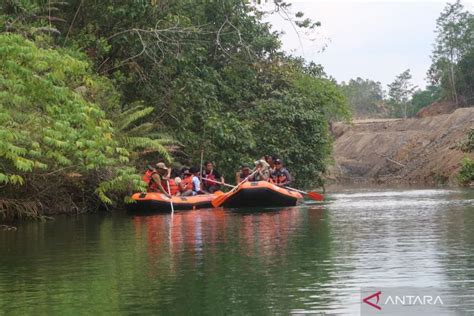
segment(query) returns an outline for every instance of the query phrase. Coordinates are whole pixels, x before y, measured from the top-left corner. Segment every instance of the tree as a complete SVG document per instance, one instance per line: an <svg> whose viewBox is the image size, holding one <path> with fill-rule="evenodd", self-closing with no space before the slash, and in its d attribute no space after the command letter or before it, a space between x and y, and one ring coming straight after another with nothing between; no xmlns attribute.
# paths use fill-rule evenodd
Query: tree
<svg viewBox="0 0 474 316"><path fill-rule="evenodd" d="M93 169L97 174L82 169L82 161L72 161L77 174L85 175L89 185L64 187L59 183L56 188L64 190L66 196L98 196L104 201L114 198L108 192L118 187L121 194L127 194L123 184L128 179L132 179L131 186L137 188L138 175L130 176L143 152L154 151L145 164L168 158L164 146L172 135L181 145L180 164L198 164L201 149L205 149L206 159L214 160L225 175L233 175L241 162L252 162L263 154L273 154L283 159L301 184L320 184L330 153L330 138L327 130L329 120L349 117L346 101L339 89L319 65L309 65L282 52L279 36L262 19L263 13L245 1L231 0L215 2L138 0L117 2L112 0L96 1L73 0L65 2L52 2L41 0L9 0L0 8L0 30L20 34L52 53L60 61L64 55L84 61L88 80L77 86L61 86L65 90L70 90L93 105L110 124L112 143L106 148L116 154L105 164ZM318 26L298 13L293 21L295 26L308 30ZM36 99L37 95L27 95L28 102L35 105L48 102ZM276 10L288 12L288 4L278 0ZM82 78L68 73L67 77L78 81ZM89 137L104 140L100 133ZM127 174L117 174L122 169L127 169ZM90 187L97 191L90 194ZM68 67L59 62L57 66ZM25 173L35 175L32 170ZM92 82L95 88L87 86Z"/></svg>
<svg viewBox="0 0 474 316"><path fill-rule="evenodd" d="M457 88L459 92L463 97L465 105L470 105L474 104L474 48L462 56L462 58L459 61L457 67ZM474 19L472 19L472 20L474 24Z"/></svg>
<svg viewBox="0 0 474 316"><path fill-rule="evenodd" d="M456 106L459 104L458 77L457 63L462 59L464 55L474 49L474 36L473 15L467 11L465 11L463 6L459 0L454 3L447 5L437 20L436 27L436 33L437 35L432 57L432 64L428 72L428 76L434 85L438 84L442 86L447 97L455 102Z"/></svg>
<svg viewBox="0 0 474 316"><path fill-rule="evenodd" d="M132 142L139 133L133 129L129 129L140 115L135 106L124 119L116 102L120 97L109 80L91 72L89 63L67 50L43 49L21 36L7 33L0 35L0 117L0 183L2 187L0 198L0 220L26 217L37 218L48 212L54 213L59 210L77 211L97 207L98 203L112 204L112 191L128 194L133 190L143 190L145 185L137 174L132 158L136 145ZM145 147L160 151L164 150L159 140L142 137L141 148Z"/></svg>
<svg viewBox="0 0 474 316"><path fill-rule="evenodd" d="M347 98L348 102L356 116L360 118L371 117L382 114L384 111L383 90L380 82L376 82L371 80L359 78L351 79L348 83L342 82L341 85L342 90Z"/></svg>
<svg viewBox="0 0 474 316"><path fill-rule="evenodd" d="M388 85L389 89L388 96L389 94L389 104L391 107L393 115L400 117L401 116L406 119L408 115L409 111L410 101L412 96L416 89L416 87L411 82L412 77L409 68L402 73L396 77L392 83Z"/></svg>

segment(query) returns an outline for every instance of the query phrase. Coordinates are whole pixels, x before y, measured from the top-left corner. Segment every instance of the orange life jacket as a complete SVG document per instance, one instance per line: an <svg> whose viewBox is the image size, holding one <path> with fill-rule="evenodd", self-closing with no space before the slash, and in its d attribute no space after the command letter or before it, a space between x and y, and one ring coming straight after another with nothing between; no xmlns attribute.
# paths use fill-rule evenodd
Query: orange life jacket
<svg viewBox="0 0 474 316"><path fill-rule="evenodd" d="M153 170L148 169L145 173L142 179L148 185L147 190L147 192L154 192L158 191L158 187L156 182L153 180L153 176L156 172L157 171Z"/></svg>
<svg viewBox="0 0 474 316"><path fill-rule="evenodd" d="M171 195L176 195L179 191L179 186L175 183L174 179L170 179L169 182L170 187Z"/></svg>
<svg viewBox="0 0 474 316"><path fill-rule="evenodd" d="M153 175L157 173L160 178L162 187L167 191L167 181L161 178L163 177L154 170L152 170L148 169L145 173L142 179L148 184L147 192L159 192L158 185L158 183L153 179ZM171 188L171 179L170 181L170 190Z"/></svg>
<svg viewBox="0 0 474 316"><path fill-rule="evenodd" d="M192 175L187 177L183 179L182 178L181 185L181 192L183 192L191 189L192 191L193 187L193 180L192 182L193 177Z"/></svg>

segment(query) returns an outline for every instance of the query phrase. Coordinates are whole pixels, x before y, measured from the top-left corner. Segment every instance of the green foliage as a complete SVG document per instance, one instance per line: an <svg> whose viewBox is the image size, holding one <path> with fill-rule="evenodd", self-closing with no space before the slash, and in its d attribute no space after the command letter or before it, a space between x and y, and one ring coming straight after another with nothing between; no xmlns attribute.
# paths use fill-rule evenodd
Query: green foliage
<svg viewBox="0 0 474 316"><path fill-rule="evenodd" d="M461 168L459 172L458 177L459 182L463 185L468 185L474 182L474 160L472 160L467 156L462 160L461 164ZM465 139L459 144L459 147L463 152L470 153L474 152L474 129L470 129L467 134Z"/></svg>
<svg viewBox="0 0 474 316"><path fill-rule="evenodd" d="M410 100L416 89L416 88L411 82L412 77L409 68L402 73L396 77L392 83L388 85L389 89L388 95L389 95L388 105L390 106L391 110L393 116L398 117L402 117L407 118L409 114L412 110L410 106L411 105Z"/></svg>
<svg viewBox="0 0 474 316"><path fill-rule="evenodd" d="M453 101L457 104L467 103L472 102L473 91L472 80L472 60L474 52L474 15L465 9L459 0L455 2L447 5L437 20L436 32L437 36L432 56L432 64L428 72L428 76L431 80L433 84L442 86L445 98Z"/></svg>
<svg viewBox="0 0 474 316"><path fill-rule="evenodd" d="M0 181L9 187L8 196L18 197L12 185L24 183L23 192L41 192L38 201L45 202L43 190L51 197L54 191L39 184L54 182L53 188L69 192L75 206L88 195L96 195L105 203L113 202L110 190L127 191L144 185L130 167L147 157L153 162L159 159L172 160L166 147L176 139L180 145L180 163L197 164L203 147L206 159L214 160L227 177L232 176L241 162L250 162L264 154L272 154L284 159L301 184L319 183L330 153L329 120L350 120L346 98L318 64L305 65L301 59L292 58L281 52L278 35L270 30L270 25L262 22L263 13L241 0L226 0L219 3L209 2L178 1L164 2L144 0L119 2L113 0L53 2L38 0L7 0L0 9L0 30L20 34L32 40L35 44L17 36L5 35L0 51L6 54L1 69L2 100L0 113L1 131L8 140L1 144ZM319 26L301 13L289 14L289 4L277 0L276 7L291 19L295 27L307 32Z"/></svg>
<svg viewBox="0 0 474 316"><path fill-rule="evenodd" d="M461 168L458 175L458 179L460 183L464 185L468 185L473 182L474 182L474 161L466 157L462 160L461 164Z"/></svg>
<svg viewBox="0 0 474 316"><path fill-rule="evenodd" d="M128 160L127 146L120 143L116 136L113 123L107 119L105 112L95 103L96 99L80 95L77 91L81 87L87 90L101 89L101 83L89 70L89 64L68 54L65 50L42 49L20 36L11 34L0 34L0 133L2 140L0 144L0 181L8 186L2 190L2 197L13 198L29 192L30 189L40 190L44 183L60 177L66 177L68 173L75 173L83 177L91 174L95 176L103 170L116 169L103 179L94 179L99 188L97 192L102 201L108 203L112 201L105 195L111 191L132 188L139 189L142 185L139 177L135 175L134 169L117 167ZM115 186L108 186L103 183L113 183Z"/></svg>
<svg viewBox="0 0 474 316"><path fill-rule="evenodd" d="M464 140L460 142L459 147L462 151L467 153L474 152L474 128L471 128L469 132L467 134Z"/></svg>
<svg viewBox="0 0 474 316"><path fill-rule="evenodd" d="M342 90L347 98L350 106L355 115L362 118L367 117L372 117L384 114L384 96L382 87L380 82L376 82L368 79L359 78L351 79L348 83L342 82L341 85Z"/></svg>

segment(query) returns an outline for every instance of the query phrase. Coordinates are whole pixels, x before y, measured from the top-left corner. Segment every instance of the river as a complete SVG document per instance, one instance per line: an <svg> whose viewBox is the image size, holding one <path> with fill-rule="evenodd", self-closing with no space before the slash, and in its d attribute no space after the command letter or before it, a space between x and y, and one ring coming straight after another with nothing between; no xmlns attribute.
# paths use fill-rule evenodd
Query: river
<svg viewBox="0 0 474 316"><path fill-rule="evenodd" d="M92 214L64 217L42 223L33 222L20 225L17 231L0 231L0 314L214 314L278 314L319 312L329 314L360 314L360 287L391 287L412 286L456 289L460 291L474 286L474 190L446 189L386 190L362 190L334 193L325 205L307 203L301 206L274 210L202 210L145 216L136 216L119 212L111 214ZM461 314L474 312L472 296L453 308Z"/></svg>

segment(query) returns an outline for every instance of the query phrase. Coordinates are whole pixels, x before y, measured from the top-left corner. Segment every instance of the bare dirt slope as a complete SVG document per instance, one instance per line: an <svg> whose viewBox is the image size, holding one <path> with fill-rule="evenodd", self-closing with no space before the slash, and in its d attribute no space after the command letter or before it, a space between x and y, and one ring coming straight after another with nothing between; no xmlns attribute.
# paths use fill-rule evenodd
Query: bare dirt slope
<svg viewBox="0 0 474 316"><path fill-rule="evenodd" d="M433 184L442 183L455 184L456 175L460 167L460 162L465 154L457 148L457 144L463 139L470 128L474 128L474 108L461 108L450 114L403 120L373 120L355 121L352 126L336 123L333 128L335 138L333 156L336 164L330 168L329 178L338 182L351 182L355 183L366 182L402 184ZM470 153L470 158L474 160L474 155Z"/></svg>

